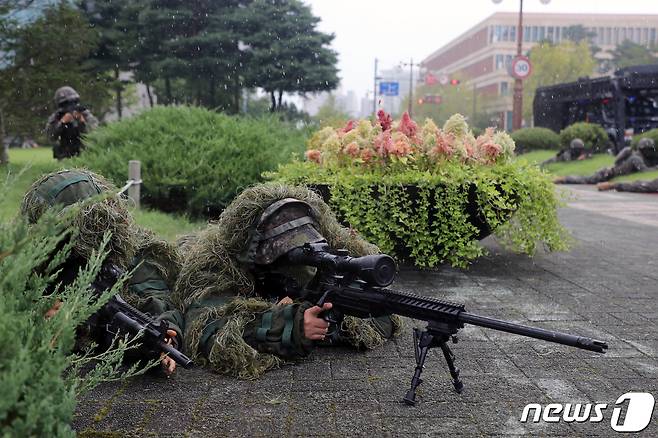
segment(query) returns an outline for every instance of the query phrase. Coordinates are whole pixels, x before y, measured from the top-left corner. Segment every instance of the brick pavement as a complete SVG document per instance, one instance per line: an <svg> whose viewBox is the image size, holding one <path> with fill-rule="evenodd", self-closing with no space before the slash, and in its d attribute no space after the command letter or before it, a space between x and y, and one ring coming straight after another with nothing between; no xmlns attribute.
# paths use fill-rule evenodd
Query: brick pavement
<svg viewBox="0 0 658 438"><path fill-rule="evenodd" d="M180 372L168 381L147 377L97 388L78 404L74 427L85 436L322 436L480 436L484 435L615 436L610 426L612 407L618 396L630 391L658 393L658 275L656 253L658 242L658 196L599 193L577 186L571 206L560 211L562 223L572 231L577 241L570 253L540 254L532 259L503 250L490 238L484 242L491 252L464 271L445 267L435 271L402 270L396 288L463 302L469 311L521 323L600 338L608 342L611 350L603 355L474 327L465 328L453 349L466 387L462 395L455 394L443 359L432 352L426 366L416 408L398 402L408 387L414 366L410 320L401 337L377 350L363 353L340 349L322 349L302 364L286 366L257 381L239 381L198 369ZM553 423L523 424L519 421L523 407L529 403L608 403L602 423ZM658 416L655 411L652 422L641 436L658 436Z"/></svg>

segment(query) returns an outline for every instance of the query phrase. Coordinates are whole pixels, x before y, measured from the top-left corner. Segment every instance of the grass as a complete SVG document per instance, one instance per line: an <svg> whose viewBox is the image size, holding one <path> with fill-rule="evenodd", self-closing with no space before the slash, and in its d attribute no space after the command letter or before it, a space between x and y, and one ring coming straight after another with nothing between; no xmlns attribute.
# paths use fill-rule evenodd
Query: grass
<svg viewBox="0 0 658 438"><path fill-rule="evenodd" d="M517 157L520 159L524 159L532 164L539 164L544 161L556 155L556 151L546 150L538 150L522 154Z"/></svg>
<svg viewBox="0 0 658 438"><path fill-rule="evenodd" d="M0 221L8 221L18 213L23 196L31 184L43 174L68 167L66 160L59 162L52 158L52 152L51 148L17 149L13 148L9 151L10 165L0 167L0 178L11 178L12 183L6 198L0 207ZM177 236L194 232L206 225L202 222L194 222L183 216L166 214L161 212L144 209L133 209L132 212L138 224L153 231L160 236L169 240L174 240Z"/></svg>
<svg viewBox="0 0 658 438"><path fill-rule="evenodd" d="M612 180L615 182L625 182L636 181L640 180L647 181L658 179L658 170L653 170L651 171L643 172L630 175L620 176Z"/></svg>

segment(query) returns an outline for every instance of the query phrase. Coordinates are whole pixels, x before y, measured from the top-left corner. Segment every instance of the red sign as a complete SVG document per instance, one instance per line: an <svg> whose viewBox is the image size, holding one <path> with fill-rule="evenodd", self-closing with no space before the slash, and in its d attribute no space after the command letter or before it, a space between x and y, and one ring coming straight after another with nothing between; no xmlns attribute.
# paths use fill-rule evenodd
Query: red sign
<svg viewBox="0 0 658 438"><path fill-rule="evenodd" d="M438 81L438 79L432 73L428 73L425 77L425 84L428 85L433 85L437 83Z"/></svg>
<svg viewBox="0 0 658 438"><path fill-rule="evenodd" d="M532 66L530 61L528 57L521 55L517 55L513 60L511 66L511 74L514 78L523 80L527 78L531 74L532 70Z"/></svg>

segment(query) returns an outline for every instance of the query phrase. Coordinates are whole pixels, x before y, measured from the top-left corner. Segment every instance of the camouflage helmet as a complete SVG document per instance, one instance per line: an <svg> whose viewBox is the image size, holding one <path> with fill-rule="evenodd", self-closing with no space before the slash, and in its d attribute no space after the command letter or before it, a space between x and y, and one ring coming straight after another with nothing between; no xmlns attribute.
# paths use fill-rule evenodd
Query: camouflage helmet
<svg viewBox="0 0 658 438"><path fill-rule="evenodd" d="M80 100L79 94L72 87L68 86L64 86L57 89L54 95L54 101L57 107L61 105L68 101Z"/></svg>
<svg viewBox="0 0 658 438"><path fill-rule="evenodd" d="M651 138L645 137L640 139L637 146L638 150L642 155L645 159L651 162L650 165L658 161L658 152L656 148L654 140Z"/></svg>
<svg viewBox="0 0 658 438"><path fill-rule="evenodd" d="M315 218L316 214L311 206L306 202L292 198L284 198L269 205L262 213L252 228L250 234L250 242L247 248L246 258L249 263L257 265L268 265L274 262L289 251L306 243L313 243L326 241L318 231L318 224Z"/></svg>
<svg viewBox="0 0 658 438"><path fill-rule="evenodd" d="M579 138L574 138L570 143L570 150L577 153L582 154L580 153L584 152L585 146L584 141Z"/></svg>
<svg viewBox="0 0 658 438"><path fill-rule="evenodd" d="M36 223L46 209L56 206L66 207L75 203L100 194L110 189L108 183L100 176L88 171L75 169L71 170L64 170L50 174L35 182L25 196L21 207L21 211L31 223Z"/></svg>

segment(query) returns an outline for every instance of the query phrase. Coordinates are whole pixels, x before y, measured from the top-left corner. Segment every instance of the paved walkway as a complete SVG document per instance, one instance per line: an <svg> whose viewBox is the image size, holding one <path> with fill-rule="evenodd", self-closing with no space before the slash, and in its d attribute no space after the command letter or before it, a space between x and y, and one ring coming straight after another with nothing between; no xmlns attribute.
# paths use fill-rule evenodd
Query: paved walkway
<svg viewBox="0 0 658 438"><path fill-rule="evenodd" d="M573 190L577 197L560 214L562 222L572 231L577 241L570 253L540 254L533 259L501 249L491 238L484 242L492 251L466 271L448 268L430 272L402 270L397 288L464 302L469 311L522 323L599 338L609 343L609 353L602 355L474 327L464 329L454 350L466 387L463 394L455 395L443 360L434 353L429 357L417 407L408 407L398 402L409 385L414 366L410 320L402 336L378 350L362 353L341 349L319 350L308 362L275 370L259 381L238 381L198 369L180 372L168 381L142 377L120 385L101 386L79 403L74 427L88 436L323 436L480 436L484 435L615 436L611 426L612 409L618 397L629 391L649 392L658 397L658 228L658 196L601 193L578 187ZM529 403L608 403L602 422L566 423L520 423L523 407ZM652 422L641 436L658 436L658 417L655 411Z"/></svg>

